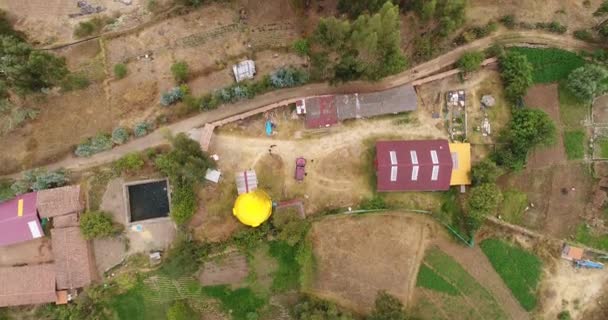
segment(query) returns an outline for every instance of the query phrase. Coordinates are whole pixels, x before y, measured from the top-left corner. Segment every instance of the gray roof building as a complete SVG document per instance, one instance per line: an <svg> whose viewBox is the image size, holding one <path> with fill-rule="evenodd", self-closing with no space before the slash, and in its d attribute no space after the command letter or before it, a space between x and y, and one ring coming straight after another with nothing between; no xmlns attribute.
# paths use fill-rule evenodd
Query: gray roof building
<svg viewBox="0 0 608 320"><path fill-rule="evenodd" d="M383 91L370 93L342 95L336 95L335 99L337 106L338 118L340 121L348 119L364 118L387 114L392 114L409 111L413 111L417 109L417 95L412 85L405 85Z"/></svg>

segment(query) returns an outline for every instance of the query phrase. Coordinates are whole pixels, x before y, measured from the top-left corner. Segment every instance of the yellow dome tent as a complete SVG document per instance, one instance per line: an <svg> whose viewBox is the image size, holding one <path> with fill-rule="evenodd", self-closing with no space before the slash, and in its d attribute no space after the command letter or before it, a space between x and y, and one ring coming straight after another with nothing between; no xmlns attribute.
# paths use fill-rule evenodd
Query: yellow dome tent
<svg viewBox="0 0 608 320"><path fill-rule="evenodd" d="M234 204L233 213L241 223L253 227L257 227L268 219L272 212L272 202L268 194L262 190L258 189L257 190L239 195Z"/></svg>

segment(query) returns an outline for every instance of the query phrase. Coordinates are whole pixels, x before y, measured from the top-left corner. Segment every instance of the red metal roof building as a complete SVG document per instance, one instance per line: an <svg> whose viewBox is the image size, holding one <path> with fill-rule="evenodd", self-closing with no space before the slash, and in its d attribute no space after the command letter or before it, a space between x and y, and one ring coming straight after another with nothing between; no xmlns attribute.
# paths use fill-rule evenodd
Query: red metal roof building
<svg viewBox="0 0 608 320"><path fill-rule="evenodd" d="M44 236L40 223L36 207L37 194L34 192L17 196L6 202L0 203L0 246L5 246L38 238Z"/></svg>
<svg viewBox="0 0 608 320"><path fill-rule="evenodd" d="M376 157L375 161L377 180L377 192L401 191L436 191L449 189L453 165L448 140L411 140L409 141L377 141L376 146Z"/></svg>

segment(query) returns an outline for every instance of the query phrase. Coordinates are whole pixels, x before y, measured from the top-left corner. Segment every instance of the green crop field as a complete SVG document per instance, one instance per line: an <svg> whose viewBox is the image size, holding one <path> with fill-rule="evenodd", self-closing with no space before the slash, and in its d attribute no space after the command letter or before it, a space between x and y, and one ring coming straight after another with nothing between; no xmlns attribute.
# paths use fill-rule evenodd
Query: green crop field
<svg viewBox="0 0 608 320"><path fill-rule="evenodd" d="M573 131L564 131L564 144L567 156L569 160L580 159L584 158L585 150L585 132L578 130Z"/></svg>
<svg viewBox="0 0 608 320"><path fill-rule="evenodd" d="M499 209L500 214L502 219L510 223L517 224L521 224L523 216L525 209L528 205L528 198L526 194L520 191L516 190L508 190L503 192L503 202Z"/></svg>
<svg viewBox="0 0 608 320"><path fill-rule="evenodd" d="M490 293L449 256L437 248L430 248L427 252L418 274L416 294L418 297L417 302L412 311L414 315L422 319L498 319L507 319L508 317Z"/></svg>
<svg viewBox="0 0 608 320"><path fill-rule="evenodd" d="M516 47L507 50L520 53L526 56L528 60L533 66L533 81L536 83L546 83L557 82L567 78L571 71L586 64L583 58L575 53L559 49L551 48L531 48Z"/></svg>
<svg viewBox="0 0 608 320"><path fill-rule="evenodd" d="M529 311L535 309L537 302L537 287L540 280L542 269L542 262L536 255L523 249L503 241L496 239L490 239L482 241L480 245L482 250L486 255L497 272L512 292L523 308Z"/></svg>

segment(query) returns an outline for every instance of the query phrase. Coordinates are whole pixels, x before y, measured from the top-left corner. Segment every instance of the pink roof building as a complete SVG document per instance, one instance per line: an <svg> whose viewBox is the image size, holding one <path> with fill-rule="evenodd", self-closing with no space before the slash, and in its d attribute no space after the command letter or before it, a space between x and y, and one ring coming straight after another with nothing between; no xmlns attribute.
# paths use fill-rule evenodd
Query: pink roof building
<svg viewBox="0 0 608 320"><path fill-rule="evenodd" d="M377 141L376 146L376 157L375 161L377 180L377 192L401 191L436 191L449 189L453 165L448 140L411 140L409 141Z"/></svg>
<svg viewBox="0 0 608 320"><path fill-rule="evenodd" d="M37 212L36 206L37 194L34 192L17 196L6 202L0 203L0 246L5 246L42 237L44 235Z"/></svg>

